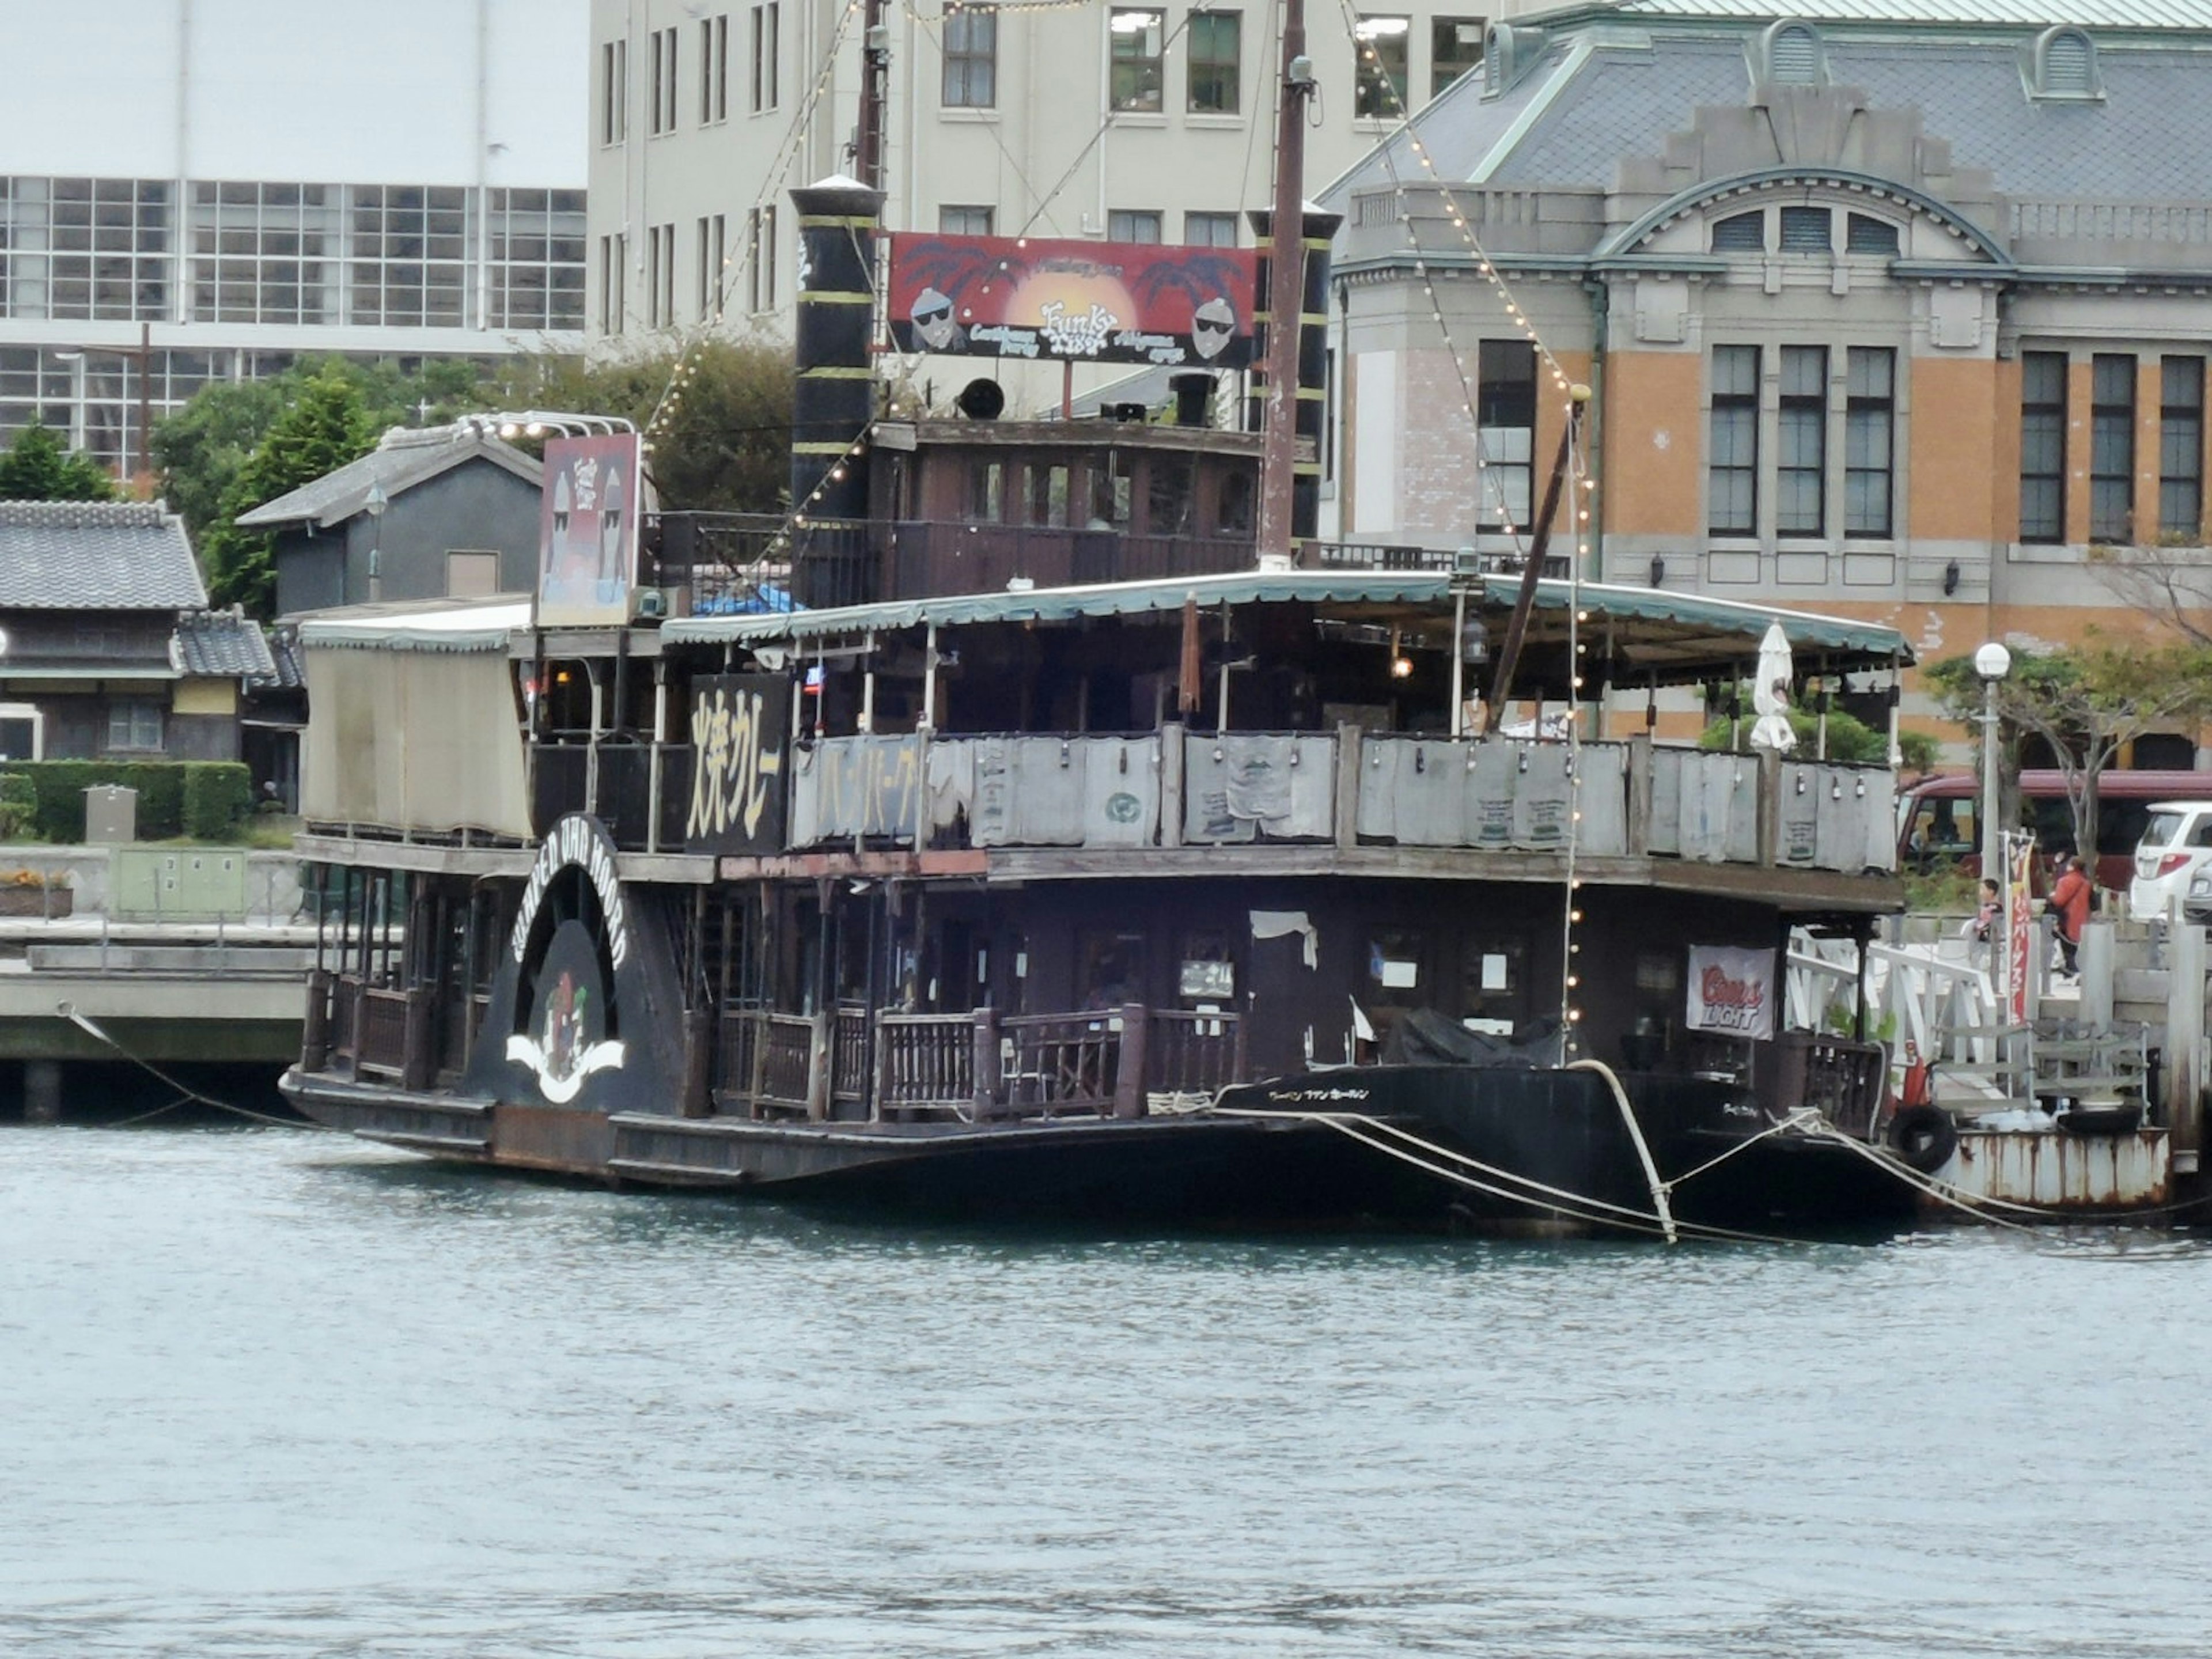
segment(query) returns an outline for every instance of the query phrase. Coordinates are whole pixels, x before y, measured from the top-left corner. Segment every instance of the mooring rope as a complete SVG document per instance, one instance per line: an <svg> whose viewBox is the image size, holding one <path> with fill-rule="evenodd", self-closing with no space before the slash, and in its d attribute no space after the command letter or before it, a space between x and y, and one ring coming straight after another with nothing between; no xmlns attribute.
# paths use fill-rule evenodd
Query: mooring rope
<svg viewBox="0 0 2212 1659"><path fill-rule="evenodd" d="M120 1127L151 1120L190 1102L230 1113L258 1123L278 1127L325 1127L304 1120L283 1119L257 1112L199 1092L133 1052L88 1017L76 1011L70 1002L64 1000L57 1005L57 1013L179 1094L177 1098L161 1107L108 1127Z"/></svg>
<svg viewBox="0 0 2212 1659"><path fill-rule="evenodd" d="M1592 1071L1607 1084L1647 1177L1656 1212L1670 1244L1677 1241L1667 1185L1661 1179L1627 1094L1617 1074L1605 1063L1591 1057L1569 1061L1566 1069Z"/></svg>

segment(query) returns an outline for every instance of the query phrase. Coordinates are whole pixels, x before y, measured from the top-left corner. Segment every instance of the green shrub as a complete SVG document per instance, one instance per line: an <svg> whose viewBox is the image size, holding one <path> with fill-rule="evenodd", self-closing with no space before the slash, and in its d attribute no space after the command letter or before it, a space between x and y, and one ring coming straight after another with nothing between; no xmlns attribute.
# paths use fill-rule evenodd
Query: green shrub
<svg viewBox="0 0 2212 1659"><path fill-rule="evenodd" d="M250 773L242 763L229 762L188 762L70 760L25 763L17 769L33 793L29 827L42 839L60 842L79 842L85 833L86 789L113 784L137 791L135 830L140 841L164 840L187 834L204 840L233 840L251 807Z"/></svg>
<svg viewBox="0 0 2212 1659"><path fill-rule="evenodd" d="M239 763L185 763L185 767L182 822L184 833L191 838L213 841L230 838L253 808L249 769Z"/></svg>
<svg viewBox="0 0 2212 1659"><path fill-rule="evenodd" d="M29 833L36 817L36 793L32 780L20 772L0 773L0 841L18 841Z"/></svg>

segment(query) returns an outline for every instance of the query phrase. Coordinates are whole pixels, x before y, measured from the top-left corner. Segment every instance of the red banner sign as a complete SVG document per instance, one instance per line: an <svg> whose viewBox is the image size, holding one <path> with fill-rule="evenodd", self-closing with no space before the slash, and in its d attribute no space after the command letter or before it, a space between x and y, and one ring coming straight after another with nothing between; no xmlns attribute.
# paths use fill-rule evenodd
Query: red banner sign
<svg viewBox="0 0 2212 1659"><path fill-rule="evenodd" d="M903 352L1131 363L1202 368L1244 367L1250 362L1258 254L1232 248L905 234L891 236L889 325L893 342Z"/></svg>

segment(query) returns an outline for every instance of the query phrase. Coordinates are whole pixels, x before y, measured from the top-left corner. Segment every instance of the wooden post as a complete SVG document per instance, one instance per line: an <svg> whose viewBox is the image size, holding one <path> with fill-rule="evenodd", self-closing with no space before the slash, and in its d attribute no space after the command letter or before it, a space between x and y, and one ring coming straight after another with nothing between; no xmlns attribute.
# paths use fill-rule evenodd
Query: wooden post
<svg viewBox="0 0 2212 1659"><path fill-rule="evenodd" d="M811 1121L825 1121L829 1116L831 1063L835 1015L833 1008L823 1008L811 1017L806 1104L807 1117Z"/></svg>
<svg viewBox="0 0 2212 1659"><path fill-rule="evenodd" d="M713 1115L711 1082L714 1009L704 1004L686 1010L684 1025L685 1040L684 1066L681 1113L686 1118L704 1118Z"/></svg>
<svg viewBox="0 0 2212 1659"><path fill-rule="evenodd" d="M1343 723L1337 727L1336 774L1333 803L1335 844L1340 850L1351 850L1358 846L1358 822L1363 750L1362 730L1357 724Z"/></svg>
<svg viewBox="0 0 2212 1659"><path fill-rule="evenodd" d="M309 1073L320 1073L327 1067L329 1050L329 1003L332 978L329 971L319 966L307 974L307 995L302 1029L301 1069Z"/></svg>
<svg viewBox="0 0 2212 1659"><path fill-rule="evenodd" d="M1146 1114L1146 1076L1147 1015L1144 1006L1126 1003L1119 1010L1121 1024L1113 1115L1118 1118L1138 1118Z"/></svg>
<svg viewBox="0 0 2212 1659"><path fill-rule="evenodd" d="M428 988L410 985L404 993L403 1045L401 1086L408 1091L421 1091L428 1089L434 1069L431 1048L433 992Z"/></svg>
<svg viewBox="0 0 2212 1659"><path fill-rule="evenodd" d="M1185 787L1186 727L1180 722L1171 722L1160 728L1161 750L1159 846L1168 848L1180 848L1183 843L1183 804Z"/></svg>
<svg viewBox="0 0 2212 1659"><path fill-rule="evenodd" d="M869 1103L871 1119L874 1121L890 1121L893 1115L890 1109L896 1060L894 1039L884 1030L879 1014L873 1018L875 1031L872 1097Z"/></svg>
<svg viewBox="0 0 2212 1659"><path fill-rule="evenodd" d="M2178 1174L2197 1170L2202 1144L2203 1112L2202 1096L2205 1078L2207 935L2202 927L2185 926L2173 929L2170 948L2170 982L2164 1073L2173 1166Z"/></svg>
<svg viewBox="0 0 2212 1659"><path fill-rule="evenodd" d="M981 1121L997 1114L1000 1084L998 1024L995 1008L986 1006L974 1011L972 1061L973 1109L975 1121Z"/></svg>
<svg viewBox="0 0 2212 1659"><path fill-rule="evenodd" d="M1626 851L1630 857L1645 857L1650 853L1653 807L1653 743L1650 732L1632 733L1628 742L1628 816Z"/></svg>

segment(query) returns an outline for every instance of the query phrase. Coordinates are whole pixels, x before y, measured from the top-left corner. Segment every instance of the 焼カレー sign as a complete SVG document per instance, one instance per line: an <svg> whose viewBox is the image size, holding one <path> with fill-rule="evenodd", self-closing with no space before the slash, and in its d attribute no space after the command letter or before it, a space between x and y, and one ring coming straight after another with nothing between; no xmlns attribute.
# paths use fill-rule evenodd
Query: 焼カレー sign
<svg viewBox="0 0 2212 1659"><path fill-rule="evenodd" d="M1255 251L1231 248L911 234L891 236L889 325L896 346L905 352L1130 363L1203 368L1245 367L1250 362L1258 257Z"/></svg>
<svg viewBox="0 0 2212 1659"><path fill-rule="evenodd" d="M1772 1036L1773 1022L1775 953L1771 950L1692 945L1688 954L1688 980L1686 1024L1689 1029L1721 1033L1749 1039L1764 1039Z"/></svg>
<svg viewBox="0 0 2212 1659"><path fill-rule="evenodd" d="M629 592L635 577L641 507L640 439L634 432L605 436L556 439L546 443L544 461L538 621L540 626L605 626L627 623Z"/></svg>
<svg viewBox="0 0 2212 1659"><path fill-rule="evenodd" d="M695 765L685 836L686 850L696 853L759 854L782 851L785 833L791 686L787 677L774 674L710 676L695 681L690 725Z"/></svg>

